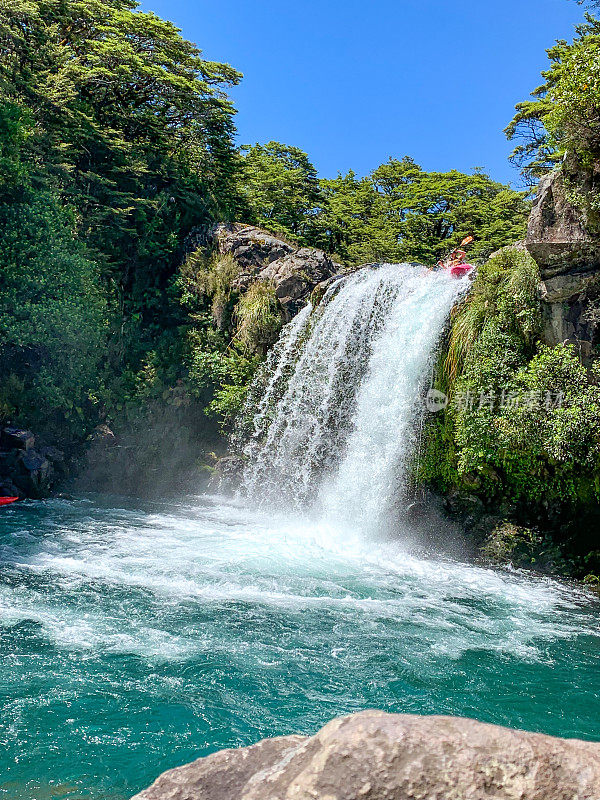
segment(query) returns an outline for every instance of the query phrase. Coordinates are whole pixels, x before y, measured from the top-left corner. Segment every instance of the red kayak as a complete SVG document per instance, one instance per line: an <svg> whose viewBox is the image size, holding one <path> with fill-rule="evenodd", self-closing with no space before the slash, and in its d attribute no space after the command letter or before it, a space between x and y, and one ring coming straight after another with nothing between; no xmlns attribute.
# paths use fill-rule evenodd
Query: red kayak
<svg viewBox="0 0 600 800"><path fill-rule="evenodd" d="M466 264L459 264L449 267L449 271L452 276L456 278L461 278L468 274L473 270L473 266L465 263Z"/></svg>
<svg viewBox="0 0 600 800"><path fill-rule="evenodd" d="M8 505L13 503L19 499L18 497L0 497L0 506Z"/></svg>

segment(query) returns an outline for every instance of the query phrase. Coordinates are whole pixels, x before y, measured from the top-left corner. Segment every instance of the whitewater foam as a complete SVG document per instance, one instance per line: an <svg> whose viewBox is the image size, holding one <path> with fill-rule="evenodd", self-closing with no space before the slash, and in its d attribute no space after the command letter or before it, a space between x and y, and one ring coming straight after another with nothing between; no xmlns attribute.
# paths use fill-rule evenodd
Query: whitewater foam
<svg viewBox="0 0 600 800"><path fill-rule="evenodd" d="M446 559L424 559L409 555L393 542L373 544L368 537L327 524L249 510L221 498L211 498L215 505L184 506L176 513L98 515L85 518L69 528L46 531L42 547L23 550L23 535L16 536L3 552L4 566L11 569L12 579L0 587L0 618L5 626L24 621L37 623L58 647L137 653L152 658L184 658L206 647L206 637L198 636L192 621L199 609L222 608L228 615L236 605L262 615L285 613L290 619L308 612L343 620L360 617L362 626L404 626L425 653L460 653L467 649L507 650L535 657L535 641L574 636L587 620L569 614L576 609L576 595L552 581L499 572ZM210 647L219 639L218 629L211 629Z"/></svg>

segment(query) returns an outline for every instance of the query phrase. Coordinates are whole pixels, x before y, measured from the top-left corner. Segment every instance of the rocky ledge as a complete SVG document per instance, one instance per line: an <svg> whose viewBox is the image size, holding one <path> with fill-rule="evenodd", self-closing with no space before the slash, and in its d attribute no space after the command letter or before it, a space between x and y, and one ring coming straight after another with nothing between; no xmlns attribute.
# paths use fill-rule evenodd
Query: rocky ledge
<svg viewBox="0 0 600 800"><path fill-rule="evenodd" d="M48 495L56 483L65 477L67 470L64 453L55 447L36 440L35 436L31 431L8 426L0 429L0 497L16 496L22 499L26 497L37 499Z"/></svg>
<svg viewBox="0 0 600 800"><path fill-rule="evenodd" d="M541 291L544 326L543 336L546 343L552 346L565 342L577 345L582 357L586 360L599 339L600 323L600 239L586 217L586 213L571 203L568 186L577 184L585 190L588 182L592 180L590 176L569 175L566 165L540 179L529 223L525 246L539 266L541 279Z"/></svg>
<svg viewBox="0 0 600 800"><path fill-rule="evenodd" d="M136 796L135 800L322 800L481 800L488 797L497 800L598 800L600 796L600 745L577 740L568 740L514 730L455 717L396 715L375 711L367 711L330 722L313 737L291 736L264 740L251 747L219 752L163 774L152 786Z"/></svg>
<svg viewBox="0 0 600 800"><path fill-rule="evenodd" d="M305 247L299 248L256 227L237 223L221 223L214 227L209 239L221 254L231 254L242 270L235 283L235 288L242 292L257 280L272 282L283 313L285 321L289 321L308 301L313 290L317 285L342 271L342 266L332 261L326 253L318 249Z"/></svg>

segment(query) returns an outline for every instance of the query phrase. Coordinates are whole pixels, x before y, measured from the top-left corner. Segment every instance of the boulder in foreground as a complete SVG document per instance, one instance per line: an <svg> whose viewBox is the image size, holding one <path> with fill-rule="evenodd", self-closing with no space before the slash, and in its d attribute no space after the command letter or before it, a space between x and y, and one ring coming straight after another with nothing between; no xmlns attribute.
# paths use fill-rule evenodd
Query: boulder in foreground
<svg viewBox="0 0 600 800"><path fill-rule="evenodd" d="M251 747L222 751L165 773L150 787L136 796L135 800L484 800L598 800L600 796L600 744L523 732L461 718L432 716L397 715L374 711L367 711L330 722L313 737L290 736L264 740Z"/></svg>

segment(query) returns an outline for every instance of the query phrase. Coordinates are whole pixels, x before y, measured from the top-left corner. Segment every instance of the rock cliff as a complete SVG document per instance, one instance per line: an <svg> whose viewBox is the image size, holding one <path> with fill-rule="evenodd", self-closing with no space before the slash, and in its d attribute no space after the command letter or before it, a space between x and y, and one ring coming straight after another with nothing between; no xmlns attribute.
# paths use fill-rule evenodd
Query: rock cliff
<svg viewBox="0 0 600 800"><path fill-rule="evenodd" d="M320 250L306 247L298 248L256 227L237 223L222 223L214 227L209 239L221 254L231 254L242 270L236 281L236 288L243 292L252 283L258 280L268 281L273 284L285 321L289 321L309 299L312 291L318 284L330 278L342 270L341 265L334 263L327 254Z"/></svg>
<svg viewBox="0 0 600 800"><path fill-rule="evenodd" d="M292 736L264 740L248 748L221 751L164 774L149 788L137 795L135 800L313 800L481 800L486 797L502 800L597 800L600 796L600 745L581 741L560 739L452 717L396 715L375 711L366 711L348 717L333 720L312 737Z"/></svg>
<svg viewBox="0 0 600 800"><path fill-rule="evenodd" d="M539 266L541 278L541 291L544 322L543 338L549 346L567 342L577 345L583 358L588 358L594 345L598 343L600 328L600 238L590 224L582 210L570 203L568 187L570 179L563 171L555 171L541 179L529 222L526 247Z"/></svg>
<svg viewBox="0 0 600 800"><path fill-rule="evenodd" d="M0 496L10 496L40 498L48 495L56 483L66 477L67 471L64 453L55 447L36 440L34 434L30 431L8 426L0 429Z"/></svg>

